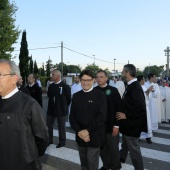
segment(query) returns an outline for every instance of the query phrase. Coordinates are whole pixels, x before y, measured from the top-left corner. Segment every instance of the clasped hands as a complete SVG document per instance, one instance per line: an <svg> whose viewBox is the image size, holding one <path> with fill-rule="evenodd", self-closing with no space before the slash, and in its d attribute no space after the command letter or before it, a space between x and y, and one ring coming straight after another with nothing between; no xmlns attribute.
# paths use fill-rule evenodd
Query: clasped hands
<svg viewBox="0 0 170 170"><path fill-rule="evenodd" d="M82 130L78 132L78 136L83 140L85 141L83 142L89 142L90 141L90 137L89 132L85 129L83 130Z"/></svg>
<svg viewBox="0 0 170 170"><path fill-rule="evenodd" d="M117 112L116 115L117 120L126 119L126 115L125 114L121 112Z"/></svg>

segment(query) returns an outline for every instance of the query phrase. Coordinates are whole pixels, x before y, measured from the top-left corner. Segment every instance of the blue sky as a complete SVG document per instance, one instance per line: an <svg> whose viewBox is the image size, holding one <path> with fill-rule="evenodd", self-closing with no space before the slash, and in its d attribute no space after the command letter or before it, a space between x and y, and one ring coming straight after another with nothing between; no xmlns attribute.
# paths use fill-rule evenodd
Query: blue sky
<svg viewBox="0 0 170 170"><path fill-rule="evenodd" d="M167 46L170 46L170 24L169 20L170 14L170 0L47 0L38 1L32 0L23 1L19 0L14 0L18 9L16 13L16 24L21 31L26 30L27 34L28 49L52 47L58 47L58 48L51 48L44 50L29 50L29 55L32 55L34 60L40 65L48 60L49 56L53 63L59 63L61 60L61 49L57 46L60 46L61 41L63 41L65 47L83 54L90 56L91 58L75 53L64 48L64 63L69 64L80 65L83 69L87 64L91 64L94 62L93 55L95 55L95 63L102 68L109 68L110 71L114 69L114 58L116 70L121 71L124 64L131 63L141 70L143 70L145 66L152 65L165 65L167 61L164 51ZM18 64L18 59L21 39L22 33L18 40L17 44L14 45L16 51L12 54L17 56L15 60ZM106 62L98 61L98 59L108 61Z"/></svg>

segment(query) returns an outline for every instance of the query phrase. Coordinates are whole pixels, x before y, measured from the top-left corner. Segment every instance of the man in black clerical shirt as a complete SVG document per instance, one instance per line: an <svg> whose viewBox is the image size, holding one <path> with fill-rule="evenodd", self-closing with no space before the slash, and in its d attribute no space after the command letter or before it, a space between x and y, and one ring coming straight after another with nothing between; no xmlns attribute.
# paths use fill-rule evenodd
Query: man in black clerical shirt
<svg viewBox="0 0 170 170"><path fill-rule="evenodd" d="M69 86L61 81L61 72L58 70L53 70L52 73L52 77L53 83L50 84L48 89L48 93L47 94L49 98L48 104L47 117L47 124L49 132L49 144L52 144L53 142L53 125L56 118L57 118L58 127L59 135L59 142L56 148L59 148L64 146L66 142L65 122L65 120L66 115L68 115L68 107L71 101L71 90Z"/></svg>
<svg viewBox="0 0 170 170"><path fill-rule="evenodd" d="M0 170L42 170L41 162L39 156L42 156L45 152L48 142L48 132L45 120L45 115L42 109L35 99L23 93L19 92L19 91L16 85L17 81L20 76L20 72L18 66L14 62L6 60L0 59L0 120L0 156L1 154L0 163Z"/></svg>
<svg viewBox="0 0 170 170"><path fill-rule="evenodd" d="M20 76L17 82L17 84L18 90L26 94L30 95L29 90L24 86L23 86L22 82L23 84L23 80L21 76Z"/></svg>
<svg viewBox="0 0 170 170"><path fill-rule="evenodd" d="M71 106L70 117L69 116L70 120L71 127L75 130L76 134L76 142L78 143L78 147L81 164L82 170L98 170L99 161L99 157L100 147L103 145L105 137L105 130L106 112L107 106L106 101L106 97L104 93L98 90L93 88L94 77L93 73L89 70L85 70L80 73L80 79L83 90L80 91L74 94L73 97Z"/></svg>
<svg viewBox="0 0 170 170"><path fill-rule="evenodd" d="M36 81L36 78L35 73L34 75L33 73L29 75L27 79L28 79L28 85L26 86L29 91L29 92L32 98L33 97L36 101L37 99L37 101L40 105L42 108L42 89L41 89Z"/></svg>
<svg viewBox="0 0 170 170"><path fill-rule="evenodd" d="M134 65L132 64L129 64L125 65L122 72L122 76L127 80L127 87L123 95L122 104L123 105L119 108L119 112L117 112L117 119L120 120L119 123L119 127L120 131L122 134L122 147L120 151L120 158L122 163L124 163L127 157L128 151L129 151L133 166L134 166L135 170L142 170L144 169L142 156L141 153L139 143L139 138L142 131L147 133L147 126L146 109L144 93L140 84L135 77L136 73L136 69Z"/></svg>
<svg viewBox="0 0 170 170"><path fill-rule="evenodd" d="M99 70L96 75L96 80L98 84L99 85L95 88L101 91L106 95L107 103L107 118L106 123L105 140L104 145L101 147L100 154L103 164L103 166L99 169L102 170L106 170L110 169L113 170L117 170L121 169L120 155L119 152L119 122L116 118L116 113L118 110L119 104L121 99L118 91L117 88L107 85L107 82L108 78L107 73L103 70Z"/></svg>

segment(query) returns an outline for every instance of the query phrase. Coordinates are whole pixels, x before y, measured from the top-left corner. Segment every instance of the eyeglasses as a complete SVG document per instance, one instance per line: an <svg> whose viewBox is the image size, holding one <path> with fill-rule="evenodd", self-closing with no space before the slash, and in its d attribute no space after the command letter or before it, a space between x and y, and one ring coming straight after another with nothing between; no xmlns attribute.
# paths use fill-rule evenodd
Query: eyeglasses
<svg viewBox="0 0 170 170"><path fill-rule="evenodd" d="M87 82L88 83L89 83L93 80L91 79L81 79L80 81L83 83Z"/></svg>
<svg viewBox="0 0 170 170"><path fill-rule="evenodd" d="M11 76L15 75L15 73L5 74L0 73L0 79L1 79L8 75L13 75Z"/></svg>

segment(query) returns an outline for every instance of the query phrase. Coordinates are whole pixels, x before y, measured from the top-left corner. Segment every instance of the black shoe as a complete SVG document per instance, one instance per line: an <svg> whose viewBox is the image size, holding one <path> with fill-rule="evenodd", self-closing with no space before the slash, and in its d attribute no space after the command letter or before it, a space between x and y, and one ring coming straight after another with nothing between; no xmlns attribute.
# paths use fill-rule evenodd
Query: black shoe
<svg viewBox="0 0 170 170"><path fill-rule="evenodd" d="M53 141L52 141L48 143L48 147L50 144L53 144Z"/></svg>
<svg viewBox="0 0 170 170"><path fill-rule="evenodd" d="M150 144L152 144L152 142L151 138L146 138L146 141Z"/></svg>
<svg viewBox="0 0 170 170"><path fill-rule="evenodd" d="M64 146L65 146L65 144L61 144L59 143L56 147L56 148L60 148Z"/></svg>
<svg viewBox="0 0 170 170"><path fill-rule="evenodd" d="M125 160L122 158L120 158L120 161L121 163L125 163Z"/></svg>
<svg viewBox="0 0 170 170"><path fill-rule="evenodd" d="M98 170L109 170L109 169L102 167Z"/></svg>

